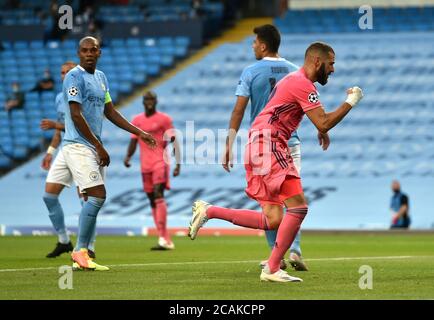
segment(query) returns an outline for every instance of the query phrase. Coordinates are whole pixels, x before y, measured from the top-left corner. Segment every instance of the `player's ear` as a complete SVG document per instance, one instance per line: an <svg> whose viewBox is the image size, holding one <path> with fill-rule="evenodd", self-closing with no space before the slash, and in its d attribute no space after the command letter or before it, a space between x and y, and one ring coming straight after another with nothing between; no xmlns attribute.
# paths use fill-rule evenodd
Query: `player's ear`
<svg viewBox="0 0 434 320"><path fill-rule="evenodd" d="M321 68L322 60L320 56L315 56L314 61L315 65L315 69L318 70L319 70L320 66Z"/></svg>

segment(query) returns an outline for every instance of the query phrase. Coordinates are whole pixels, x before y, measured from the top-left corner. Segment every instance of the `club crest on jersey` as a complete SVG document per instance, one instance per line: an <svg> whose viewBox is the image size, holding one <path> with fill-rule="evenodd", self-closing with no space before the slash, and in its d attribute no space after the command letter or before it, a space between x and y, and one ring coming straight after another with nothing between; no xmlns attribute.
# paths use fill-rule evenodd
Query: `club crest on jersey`
<svg viewBox="0 0 434 320"><path fill-rule="evenodd" d="M91 171L89 175L90 180L92 181L96 181L99 177L99 176L98 172L94 171Z"/></svg>
<svg viewBox="0 0 434 320"><path fill-rule="evenodd" d="M309 102L313 103L317 103L319 101L318 96L316 92L311 92L308 96L308 98Z"/></svg>
<svg viewBox="0 0 434 320"><path fill-rule="evenodd" d="M106 92L106 88L104 84L102 83L101 82L101 86L104 92L105 90Z"/></svg>
<svg viewBox="0 0 434 320"><path fill-rule="evenodd" d="M76 96L78 93L78 89L75 87L73 86L68 89L68 94L71 96Z"/></svg>

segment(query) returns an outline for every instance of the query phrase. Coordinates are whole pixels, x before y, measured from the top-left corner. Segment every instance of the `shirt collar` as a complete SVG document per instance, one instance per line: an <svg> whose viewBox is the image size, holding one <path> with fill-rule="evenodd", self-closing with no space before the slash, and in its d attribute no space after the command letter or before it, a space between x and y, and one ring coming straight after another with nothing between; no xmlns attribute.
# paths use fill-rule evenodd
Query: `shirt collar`
<svg viewBox="0 0 434 320"><path fill-rule="evenodd" d="M284 61L285 59L281 57L264 57L263 60L274 61Z"/></svg>

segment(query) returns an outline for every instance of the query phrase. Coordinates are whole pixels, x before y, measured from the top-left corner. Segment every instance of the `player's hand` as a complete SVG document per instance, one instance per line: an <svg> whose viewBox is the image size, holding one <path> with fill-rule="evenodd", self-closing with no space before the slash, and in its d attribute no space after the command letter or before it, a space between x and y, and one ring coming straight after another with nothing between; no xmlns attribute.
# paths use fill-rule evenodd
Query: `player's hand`
<svg viewBox="0 0 434 320"><path fill-rule="evenodd" d="M357 104L363 97L363 93L360 87L354 86L356 87L349 88L347 91L347 98L345 102L349 104L353 107L357 105Z"/></svg>
<svg viewBox="0 0 434 320"><path fill-rule="evenodd" d="M103 167L105 166L109 166L110 162L110 157L108 153L102 145L98 145L96 148L96 151L99 158L98 164Z"/></svg>
<svg viewBox="0 0 434 320"><path fill-rule="evenodd" d="M155 148L157 143L154 137L150 134L143 131L139 134L139 135L142 141L146 143L147 145L153 149L154 148Z"/></svg>
<svg viewBox="0 0 434 320"><path fill-rule="evenodd" d="M41 167L45 170L49 170L51 165L52 157L52 155L48 153L44 156L44 157L42 161Z"/></svg>
<svg viewBox="0 0 434 320"><path fill-rule="evenodd" d="M173 176L175 177L179 176L180 172L180 166L181 165L177 164L173 172Z"/></svg>
<svg viewBox="0 0 434 320"><path fill-rule="evenodd" d="M233 160L232 158L233 156L231 148L226 144L225 152L222 163L223 168L228 172L230 172L230 168L233 168Z"/></svg>
<svg viewBox="0 0 434 320"><path fill-rule="evenodd" d="M42 130L46 130L55 129L56 127L56 122L48 119L42 119L40 123L40 127Z"/></svg>
<svg viewBox="0 0 434 320"><path fill-rule="evenodd" d="M131 166L130 161L130 157L128 156L127 155L124 159L124 163L125 167L129 168Z"/></svg>
<svg viewBox="0 0 434 320"><path fill-rule="evenodd" d="M325 151L327 150L330 144L330 138L328 134L329 133L322 133L318 132L318 137L319 145L323 147L321 148Z"/></svg>

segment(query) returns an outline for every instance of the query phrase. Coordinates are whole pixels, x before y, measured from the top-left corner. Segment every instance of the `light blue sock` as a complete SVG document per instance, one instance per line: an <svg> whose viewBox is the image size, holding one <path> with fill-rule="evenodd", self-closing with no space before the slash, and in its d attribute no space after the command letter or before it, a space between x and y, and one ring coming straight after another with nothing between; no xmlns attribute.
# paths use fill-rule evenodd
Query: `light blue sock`
<svg viewBox="0 0 434 320"><path fill-rule="evenodd" d="M59 196L56 194L48 193L46 192L43 197L45 203L49 212L49 217L55 230L58 235L58 241L63 244L69 243L70 241L65 225L64 218L64 213L60 203L58 199Z"/></svg>
<svg viewBox="0 0 434 320"><path fill-rule="evenodd" d="M299 230L289 250L291 251L289 252L294 252L298 254L300 256L302 255L301 248L301 244L300 246L301 240L301 231Z"/></svg>
<svg viewBox="0 0 434 320"><path fill-rule="evenodd" d="M301 231L299 230L290 248L290 252L295 252L299 255L301 256L301 245L300 247L301 239ZM276 240L277 234L277 230L266 230L265 232L268 245L271 250L274 246L274 244Z"/></svg>
<svg viewBox="0 0 434 320"><path fill-rule="evenodd" d="M90 250L95 251L96 232L96 223L93 231L91 239L89 243L88 248ZM85 202L83 197L81 197L79 198L81 206L83 207L86 202ZM80 224L80 220L81 216L80 214L79 221L79 226Z"/></svg>
<svg viewBox="0 0 434 320"><path fill-rule="evenodd" d="M88 247L89 250L94 251L95 251L96 232L96 222L92 233L92 234Z"/></svg>
<svg viewBox="0 0 434 320"><path fill-rule="evenodd" d="M277 230L265 230L265 233L268 245L270 249L273 249L276 239L277 235Z"/></svg>
<svg viewBox="0 0 434 320"><path fill-rule="evenodd" d="M77 244L74 250L78 251L82 248L88 248L90 242L96 225L96 219L99 211L105 202L105 198L98 198L89 196L82 209L79 220L79 228Z"/></svg>

